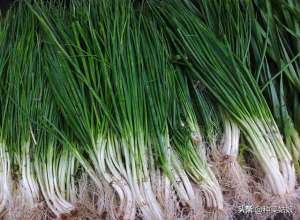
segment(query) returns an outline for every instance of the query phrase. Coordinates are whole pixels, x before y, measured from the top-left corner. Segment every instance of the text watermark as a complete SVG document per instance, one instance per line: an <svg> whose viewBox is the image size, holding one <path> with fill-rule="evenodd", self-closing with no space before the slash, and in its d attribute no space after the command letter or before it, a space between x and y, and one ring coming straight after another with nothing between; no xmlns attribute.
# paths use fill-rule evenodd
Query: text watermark
<svg viewBox="0 0 300 220"><path fill-rule="evenodd" d="M254 214L258 215L269 214L278 214L293 215L294 213L295 212L293 207L291 206L260 206L246 205L242 205L237 208L237 212L241 214Z"/></svg>

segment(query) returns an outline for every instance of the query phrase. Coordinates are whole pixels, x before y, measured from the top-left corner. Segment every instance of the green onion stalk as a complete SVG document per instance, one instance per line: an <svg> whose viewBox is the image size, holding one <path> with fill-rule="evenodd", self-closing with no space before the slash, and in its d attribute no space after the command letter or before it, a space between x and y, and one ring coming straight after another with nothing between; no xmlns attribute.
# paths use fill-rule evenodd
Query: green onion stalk
<svg viewBox="0 0 300 220"><path fill-rule="evenodd" d="M87 19L70 21L72 29L68 30L66 26L62 24L60 30L56 30L43 14L42 10L36 6L32 8L43 24L46 31L51 34L51 39L58 49L49 49L51 54L49 58L52 67L48 74L52 89L66 121L73 129L82 148L74 148L74 152L78 160L96 183L99 188L112 186L118 197L118 210L110 214L127 219L135 218L136 208L140 209L145 219L163 219L160 206L157 202L147 172L147 160L145 152L150 151L146 147L154 144L145 137L147 125L145 105L151 104L143 104L145 98L143 92L143 72L149 71L154 67L143 69L142 64L138 62L139 52L138 48L142 46L140 37L144 33L137 29L131 28L135 31L131 33L129 28L134 21L133 14L125 4L118 1L114 7L106 2L94 2L88 7L95 10L85 10L83 11L96 14L87 14L88 24L84 23ZM155 136L159 133L155 124ZM134 44L128 39L135 39ZM159 155L160 160L165 155ZM105 30L113 27L112 31ZM137 116L133 121L133 115ZM102 17L98 18L100 12ZM159 75L159 71L154 73ZM89 159L85 159L87 155Z"/></svg>
<svg viewBox="0 0 300 220"><path fill-rule="evenodd" d="M298 174L300 170L299 162L300 154L300 142L298 124L297 118L299 118L297 108L299 88L300 83L299 79L299 43L295 35L298 29L298 24L294 23L293 10L298 8L292 8L293 0L286 3L280 1L280 6L282 3L283 13L276 10L277 5L273 5L269 3L261 5L260 13L263 19L253 21L253 29L255 33L252 44L253 52L255 55L255 62L261 68L257 70L256 76L260 83L263 91L272 108L272 112L281 132L284 136L284 140L290 151ZM291 39L288 43L287 39Z"/></svg>
<svg viewBox="0 0 300 220"><path fill-rule="evenodd" d="M292 0L288 1L280 1L280 5L282 9L275 12L279 14L278 19L276 15L277 25L285 34L282 38L281 42L282 48L282 55L284 62L283 66L284 72L288 79L290 85L288 91L285 93L289 96L288 100L289 112L294 124L294 128L296 129L299 135L300 129L300 113L299 115L300 107L299 103L300 101L300 94L299 96L300 88L300 74L299 76L300 69L300 58L299 60L300 46L299 36L300 32L299 23L300 18L299 13L300 9L299 2ZM290 39L290 43L283 39ZM284 68L287 66L288 64L288 68ZM299 143L296 144L299 146Z"/></svg>
<svg viewBox="0 0 300 220"><path fill-rule="evenodd" d="M217 38L226 43L229 47L230 52L239 58L246 66L250 66L250 44L252 35L251 24L253 14L246 2L232 1L222 1L222 2L202 0L203 1L194 2L195 8L199 9L195 11L203 22L213 31ZM219 180L225 192L225 197L231 201L230 203L235 207L242 204L251 204L252 198L249 185L251 178L245 169L248 169L245 164L241 164L239 157L239 150L240 128L228 114L222 114L223 128L223 137L221 143L217 144L215 134L212 134L212 146L216 146L212 150L214 160L218 168L219 175ZM195 98L199 101L201 111L205 114L213 112L212 108L216 108L216 106L212 106L207 110L207 105L204 97L198 92L195 93L199 95ZM207 127L211 127L212 121L206 121ZM207 134L208 138L211 135Z"/></svg>
<svg viewBox="0 0 300 220"><path fill-rule="evenodd" d="M10 160L8 152L7 154L6 146L5 144L1 144L0 154L1 158L0 162L1 168L1 175L0 179L1 183L0 195L1 197L0 212L0 216L3 217L3 214L4 216L9 200L10 202L11 194L11 185L10 168Z"/></svg>
<svg viewBox="0 0 300 220"><path fill-rule="evenodd" d="M143 55L143 57L152 57L151 62L148 58L147 67L150 67L147 72L146 86L147 102L147 108L149 120L149 138L148 142L152 149L150 152L151 157L149 159L151 180L153 187L156 186L156 195L168 219L176 217L180 214L177 205L177 199L179 200L181 205L190 207L194 210L196 210L197 205L195 193L181 162L174 149L171 145L171 135L168 126L168 120L170 108L169 103L174 97L170 93L170 89L167 82L169 80L168 75L172 74L172 70L168 69L166 60L160 58L164 56L152 56L148 53ZM152 65L152 62L157 62L157 68ZM161 44L160 46L155 49L163 48ZM161 55L165 52L166 51L162 51Z"/></svg>
<svg viewBox="0 0 300 220"><path fill-rule="evenodd" d="M55 44L57 48L49 48L51 69L48 74L52 89L66 121L73 129L80 147L74 147L73 151L79 161L99 188L104 188L109 192L112 187L119 199L115 201L111 198L110 207L106 207L112 218L135 219L137 203L146 219L161 218L160 213L153 209L153 202L148 202L141 191L139 183L141 177L139 173L141 168L135 168L135 154L139 155L137 146L143 147L143 137L137 143L132 129L140 129L126 117L132 117L131 112L127 113L128 108L132 108L132 100L128 97L128 102L124 103L123 92L127 93L132 92L124 79L115 77L136 77L136 72L134 64L125 59L127 54L131 58L136 55L131 50L137 45L132 45L127 42L132 16L129 5L118 1L113 4L107 1L86 3L75 1L72 6L73 12L64 21L53 26L51 22L56 20L55 18L44 14L43 10L37 5L31 8L38 17L47 33L51 36L50 40ZM116 40L121 45L115 44ZM73 16L78 19L72 20ZM69 22L66 27L65 21ZM125 45L127 50L123 49Z"/></svg>
<svg viewBox="0 0 300 220"><path fill-rule="evenodd" d="M8 204L11 199L11 174L10 176L11 168L10 166L11 164L10 158L4 136L4 132L2 132L4 128L5 114L4 114L7 101L7 94L5 91L7 84L3 83L5 82L7 61L8 60L9 52L7 48L8 43L8 39L10 23L10 17L6 16L1 18L0 25L0 77L1 81L0 88L0 112L1 110L0 117L0 217L6 214Z"/></svg>
<svg viewBox="0 0 300 220"><path fill-rule="evenodd" d="M115 122L110 121L110 126L115 128L108 128L106 153L102 158L107 161L107 165L113 174L116 181L120 182L125 193L126 203L124 207L124 218L129 219L134 219L136 215L141 215L146 219L163 219L162 211L155 197L150 181L150 177L148 172L147 143L145 96L143 88L143 71L142 62L137 59L140 57L140 48L142 32L140 31L131 3L127 4L117 1L114 6L108 5L106 9L107 19L104 24L108 27L114 27L113 31L106 36L105 48L107 52L108 61L110 68L106 74L111 82L107 89L112 101L111 115L114 115Z"/></svg>
<svg viewBox="0 0 300 220"><path fill-rule="evenodd" d="M45 131L40 124L41 119L49 119L53 101L49 99L49 89L45 73L43 68L42 55L42 37L40 32L38 31L39 23L35 16L30 12L22 2L15 9L16 16L12 25L11 34L15 34L15 39L9 49L14 56L9 56L7 70L7 107L5 110L5 117L4 126L6 141L10 148L10 152L13 157L13 166L19 169L12 171L19 175L16 180L18 184L14 190L14 199L10 204L9 211L6 217L10 219L31 219L39 216L50 215L46 206L50 207L51 211L56 214L60 211L64 213L69 211L72 207L65 199L69 189L64 187L71 186L71 181L64 179L65 176L71 177L70 171L66 168L66 164L72 166L72 159L64 157L65 152L61 157L65 162L57 165L55 159L55 153L60 152L55 150L51 141L40 141L46 136L50 137L53 135ZM45 198L46 204L43 201ZM58 169L54 171L51 169Z"/></svg>
<svg viewBox="0 0 300 220"><path fill-rule="evenodd" d="M36 108L37 113L36 118L37 123L35 131L36 147L34 154L34 166L41 193L47 206L50 210L50 212L56 216L70 216L75 215L76 209L75 204L71 204L76 200L76 191L74 179L76 164L75 158L68 147L68 143L60 143L54 129L58 129L58 123L63 121L55 104L53 95L50 90L45 71L43 71L47 64L41 65L44 63L40 60L39 65L37 65L36 83L36 88L39 89L39 95L36 106L31 106ZM43 55L41 50L38 58L41 59Z"/></svg>
<svg viewBox="0 0 300 220"><path fill-rule="evenodd" d="M167 216L180 218L184 217L199 218L204 215L204 210L202 198L199 185L195 186L195 182L191 181L188 170L181 158L183 156L178 153L177 147L184 148L184 144L175 146L173 144L173 129L169 126L173 124L172 120L178 106L177 99L177 85L175 79L176 72L170 61L171 51L163 36L163 32L156 22L156 19L151 17L151 24L145 23L144 27L149 27L142 45L145 49L147 45L153 45L153 50L143 49L144 53L141 55L145 60L145 65L148 71L146 73L146 92L148 100L149 119L150 123L151 142L155 143L155 150L152 152L158 162L162 172L158 172L158 175L152 174L154 180L156 175L157 182L161 189L157 197L162 198L160 201L166 212L171 213ZM170 204L175 204L174 211L170 210ZM201 136L196 135L196 139L201 142ZM151 51L156 51L156 53L151 53ZM147 9L143 13L147 13ZM150 21L149 14L147 15ZM178 200L178 206L176 200Z"/></svg>
<svg viewBox="0 0 300 220"><path fill-rule="evenodd" d="M39 203L40 197L32 160L32 154L35 147L35 138L33 132L33 122L31 121L35 113L31 106L35 104L36 93L34 77L36 72L35 66L37 57L37 52L38 44L36 44L36 29L33 16L20 5L14 10L15 16L11 24L10 36L14 35L9 48L12 55L9 57L6 70L7 71L6 82L7 101L2 131L5 132L6 145L9 147L9 152L12 156L12 164L19 170L13 170L13 173L20 171L17 175L17 180L18 184L16 189L14 189L14 201L11 201L9 208L13 210L8 214L12 214L11 218L16 218L23 215L31 215L37 204Z"/></svg>
<svg viewBox="0 0 300 220"><path fill-rule="evenodd" d="M0 178L1 184L1 192L0 190L1 195L0 214L1 217L3 217L7 207L7 205L10 199L11 187L10 172L10 162L8 152L7 154L5 147L7 147L3 144L1 144L1 156L1 180Z"/></svg>
<svg viewBox="0 0 300 220"><path fill-rule="evenodd" d="M125 166L121 158L126 157L128 163L128 155L124 155L123 151L127 146L123 146L123 140L120 141L120 133L117 129L117 123L121 125L119 117L120 112L116 112L117 100L116 102L114 83L114 71L112 63L117 61L116 65L122 65L114 53L111 42L118 38L122 32L126 30L126 24L129 14L129 6L122 8L124 5L117 3L114 8L112 4L104 1L100 3L94 1L87 4L80 1L74 3L74 15L74 17L81 18L81 22L72 22L72 39L65 39L77 48L71 48L71 58L78 56L77 67L75 67L82 76L80 80L87 89L87 93L80 98L87 96L93 104L90 108L83 109L84 116L91 115L86 117L87 123L91 118L97 122L91 124L88 132L92 139L89 136L83 143L88 145L91 141L92 151L91 158L99 179L95 180L97 187L106 189L111 186L118 195L119 202L117 205L114 201L110 201L110 205L114 205L112 210L118 209L117 212L112 211L111 216L123 217L126 219L134 219L136 212L136 205L135 198L131 189L130 181L132 181L127 171L128 167ZM88 23L85 22L86 17L80 15L81 12L80 5L82 5L88 18ZM108 32L108 27L115 27L114 32ZM79 8L76 15L75 7ZM109 19L115 17L119 18L115 20ZM84 160L86 170L88 166ZM95 9L89 12L90 7ZM79 84L81 91L83 86ZM86 25L89 29L84 29ZM86 47L86 51L81 49ZM82 65L82 69L77 68ZM116 156L119 160L114 160ZM92 178L97 175L91 175Z"/></svg>
<svg viewBox="0 0 300 220"><path fill-rule="evenodd" d="M137 57L140 57L141 32L136 25L136 19L132 10L132 6L126 5L117 1L115 7L107 9L108 13L107 25L114 27L112 33L107 36L106 48L109 55L109 63L111 69L109 73L111 78L112 86L110 94L114 94L112 113L116 120L116 130L112 134L108 134L107 151L108 151L106 159L110 169L115 170L115 177L119 179L123 176L123 183L127 188L129 197L126 197L129 208L125 214L126 218L134 219L136 215L141 215L146 219L163 219L160 206L157 202L150 184L150 178L148 174L146 151L147 153L147 146L145 132L146 121L145 108L145 96L142 84L142 67ZM140 210L140 214L135 212ZM116 174L120 172L121 176ZM119 19L112 19L117 17Z"/></svg>
<svg viewBox="0 0 300 220"><path fill-rule="evenodd" d="M170 40L174 42L178 52L186 63L190 78L191 77L201 81L236 122L241 128L253 150L253 152L258 160L264 172L264 189L269 194L279 197L276 203L283 203L294 199L296 180L295 170L290 153L284 143L281 135L266 102L259 89L259 88L252 75L245 67L238 58L232 56L229 52L227 46L219 42L212 32L194 15L180 4L180 3L171 4L165 3L164 7L159 8L162 21L170 27L167 30Z"/></svg>
<svg viewBox="0 0 300 220"><path fill-rule="evenodd" d="M212 218L220 218L218 217L228 218L227 213L221 188L215 175L210 167L206 154L206 147L202 139L195 112L194 111L187 81L182 75L178 75L176 85L178 104L174 114L176 118L173 121L171 126L174 133L174 146L178 152L180 158L187 172L193 181L200 187L204 197L204 203L205 207Z"/></svg>
<svg viewBox="0 0 300 220"><path fill-rule="evenodd" d="M113 218L122 213L126 207L126 202L121 182L114 175L114 170L110 174L109 168L105 160L105 155L107 143L107 137L108 121L102 116L100 125L99 119L101 111L96 105L97 102L92 104L88 106L87 99L93 99L92 94L86 93L92 89L85 86L85 84L73 74L72 69L73 65L68 62L69 54L66 59L59 49L48 47L48 53L51 69L48 69L47 74L50 84L51 90L55 96L55 100L59 105L65 121L72 130L72 132L66 132L62 134L72 153L94 182L99 190L105 189L107 195L111 195L111 191L109 184L115 189L120 201L120 210L116 214L114 204L105 204L105 209L110 210L109 215ZM89 215L100 217L105 210L94 210L90 205L87 209L93 210ZM77 213L83 213L84 204L79 204L80 208L76 206ZM80 59L85 57L77 55ZM95 62L94 58L89 61ZM75 51L70 51L70 53L75 53ZM101 68L106 67L99 65ZM81 184L79 188L83 187ZM100 75L101 73L98 68Z"/></svg>
<svg viewBox="0 0 300 220"><path fill-rule="evenodd" d="M207 93L196 86L193 86L195 101L195 108L198 110L200 119L203 123L204 136L206 137L207 146L210 150L210 154L212 159L211 163L216 167L216 175L223 191L224 199L231 207L227 207L233 209L244 204L253 204L253 197L249 183L252 181L250 176L245 169L248 169L241 159L239 154L240 136L240 130L235 122L227 115L219 111L216 111L217 106L213 104L213 100Z"/></svg>
<svg viewBox="0 0 300 220"><path fill-rule="evenodd" d="M170 114L170 110L175 107L172 100L176 99L174 87L172 80L174 71L168 60L169 54L168 49L160 31L152 18L148 20L141 18L141 28L143 31L141 47L141 56L143 59L143 64L145 69L142 73L144 78L144 86L146 101L145 111L147 112L147 129L149 136L147 141L149 144L149 170L152 187L154 187L156 196L164 212L164 217L168 219L176 218L182 215L177 204L177 199L181 206L192 209L192 213L198 213L201 209L201 201L197 200L196 194L179 158L175 150L171 145L171 135L168 126L168 122Z"/></svg>
<svg viewBox="0 0 300 220"><path fill-rule="evenodd" d="M112 89L110 92L114 97L113 115L116 117L116 131L113 135L116 136L108 143L114 143L120 159L115 161L115 165L125 178L128 183L133 196L132 202L141 213L137 213L137 215L141 214L145 219L165 219L161 206L157 200L155 195L150 176L149 168L150 157L152 153L152 146L148 136L148 122L147 107L145 89L146 74L151 71L157 71L155 67L151 70L145 60L139 58L142 57L142 51L151 55L160 53L156 47L151 48L149 44L144 43L146 33L142 30L141 26L147 27L134 13L131 6L130 8L117 1L120 8L115 7L112 13L117 13L107 17L114 18L118 15L121 16L120 20L112 19L109 26L115 27L112 36L108 36L107 49L110 56ZM112 155L111 160L117 156ZM114 149L113 145L108 149ZM121 157L124 158L122 162Z"/></svg>
<svg viewBox="0 0 300 220"><path fill-rule="evenodd" d="M195 195L191 183L188 178L177 155L171 145L171 139L168 127L169 102L172 98L168 84L163 82L169 80L168 75L172 73L171 70L168 70L167 63L164 56L165 51L162 50L160 56L158 55L148 53L144 53L143 57L150 57L153 59L147 59L146 65L148 70L145 81L146 83L145 88L147 96L147 110L149 119L149 139L148 141L151 148L149 149L151 157L149 157L151 182L156 191L156 195L165 213L164 213L167 219L177 217L178 213L177 201L177 197L182 205L195 208ZM163 44L158 47L159 43L155 49L158 51L163 48ZM155 61L157 66L152 65ZM149 38L144 41L149 42Z"/></svg>
<svg viewBox="0 0 300 220"><path fill-rule="evenodd" d="M224 128L222 140L218 147L219 149L216 153L216 158L220 158L216 162L219 169L218 169L220 177L219 178L220 183L224 188L225 196L224 197L229 200L232 205L232 208L235 208L243 204L253 204L253 198L252 191L249 185L252 180L251 176L247 173L247 169L249 170L246 164L241 161L239 157L240 130L236 123L229 119L225 117L223 123Z"/></svg>
<svg viewBox="0 0 300 220"><path fill-rule="evenodd" d="M77 206L71 202L76 202L76 189L73 174L74 176L75 162L75 158L66 150L56 149L60 147L57 143L49 143L45 143L47 150L40 152L39 162L35 162L35 169L37 174L37 178L40 186L40 189L46 204L50 211L52 215L58 216L61 218L72 216L73 217L77 215L78 213L75 207ZM44 143L41 140L40 143Z"/></svg>

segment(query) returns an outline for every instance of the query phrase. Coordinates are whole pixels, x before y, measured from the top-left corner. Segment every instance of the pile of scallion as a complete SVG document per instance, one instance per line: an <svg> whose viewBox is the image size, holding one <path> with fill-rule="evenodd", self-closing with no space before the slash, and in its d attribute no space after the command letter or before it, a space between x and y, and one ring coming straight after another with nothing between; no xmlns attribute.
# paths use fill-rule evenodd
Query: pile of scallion
<svg viewBox="0 0 300 220"><path fill-rule="evenodd" d="M48 220L52 219L101 220L174 220L273 219L300 219L300 213L300 3L294 0L261 1L223 0L69 0L19 0L14 3L9 10L0 14L0 220Z"/></svg>

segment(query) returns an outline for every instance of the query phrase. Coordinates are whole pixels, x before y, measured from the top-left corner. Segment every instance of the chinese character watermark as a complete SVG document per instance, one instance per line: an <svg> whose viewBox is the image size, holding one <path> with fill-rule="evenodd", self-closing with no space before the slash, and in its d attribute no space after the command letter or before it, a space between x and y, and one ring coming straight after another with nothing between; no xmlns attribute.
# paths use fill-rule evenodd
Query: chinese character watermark
<svg viewBox="0 0 300 220"><path fill-rule="evenodd" d="M242 205L238 207L237 212L240 214L246 214L244 215L251 214L261 215L264 214L278 214L293 215L294 211L293 207L291 206L260 206L246 205Z"/></svg>

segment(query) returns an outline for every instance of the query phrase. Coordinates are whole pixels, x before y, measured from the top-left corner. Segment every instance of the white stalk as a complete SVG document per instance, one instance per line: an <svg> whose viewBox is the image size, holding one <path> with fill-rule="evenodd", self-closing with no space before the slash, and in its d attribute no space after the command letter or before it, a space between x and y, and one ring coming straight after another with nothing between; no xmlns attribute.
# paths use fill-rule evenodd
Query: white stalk
<svg viewBox="0 0 300 220"><path fill-rule="evenodd" d="M120 174L120 167L117 161L115 160L116 156L113 151L113 147L114 147L110 141L109 140L106 149L106 162L109 169L112 174L116 179L119 183L120 187L122 187L123 191L124 192L126 196L127 204L124 208L124 219L132 219L133 213L135 213L134 203L134 199L131 191L128 185L127 180L128 182L128 176L127 178L126 174L122 176Z"/></svg>
<svg viewBox="0 0 300 220"><path fill-rule="evenodd" d="M231 139L232 141L230 155L235 158L237 158L238 157L239 149L240 130L236 124L232 123L231 122L232 137Z"/></svg>
<svg viewBox="0 0 300 220"><path fill-rule="evenodd" d="M65 182L65 177L67 173L67 170L69 165L72 161L66 160L65 156L65 152L62 152L62 154L58 160L59 161L55 160L55 164L51 164L53 165L53 171L52 175L54 178L54 186L55 186L54 190L55 196L63 208L63 209L60 210L61 214L67 214L76 208L72 205L72 204L67 201L64 194L65 190L66 184L68 185L70 183ZM61 179L62 183L60 185L60 181Z"/></svg>
<svg viewBox="0 0 300 220"><path fill-rule="evenodd" d="M37 162L34 163L36 174L37 172L37 179L39 183L41 192L42 192L44 198L47 205L51 211L55 214L56 214L55 211L57 210L53 209L51 201L51 195L48 194L49 190L49 182L47 172L43 172L48 169L47 168L46 164L44 163L41 164Z"/></svg>
<svg viewBox="0 0 300 220"><path fill-rule="evenodd" d="M122 149L124 154L125 160L125 165L127 173L129 185L130 185L136 201L143 214L143 218L147 220L155 219L155 217L152 212L150 206L147 202L144 194L141 190L139 184L138 186L139 181L137 176L134 158L132 155L130 158L129 148L125 140Z"/></svg>
<svg viewBox="0 0 300 220"><path fill-rule="evenodd" d="M156 219L163 219L162 209L161 208L156 198L151 185L149 171L147 170L151 167L149 163L150 161L146 154L144 140L143 142L143 137L141 137L137 140L139 140L138 144L139 150L140 160L142 164L142 175L143 173L142 186L141 186L143 193L144 191L145 198L150 206L151 206L151 210Z"/></svg>
<svg viewBox="0 0 300 220"><path fill-rule="evenodd" d="M115 178L112 177L114 176L106 171L105 158L105 150L107 142L104 138L100 137L97 139L96 148L96 153L98 156L97 161L96 161L93 163L97 166L94 166L99 168L100 175L102 175L108 184L112 186L112 187L116 192L119 198L120 202L119 210L122 211L123 211L126 204L124 193L122 189L117 183ZM99 188L99 184L97 184L98 186Z"/></svg>
<svg viewBox="0 0 300 220"><path fill-rule="evenodd" d="M205 151L200 149L205 149L205 147L202 141L202 140L198 126L190 120L190 127L192 128L193 132L193 143L200 154L198 154L200 161L197 158L197 163L199 163L198 167L193 167L194 170L199 177L202 178L202 181L197 181L197 182L203 189L204 194L205 196L206 206L209 208L214 208L219 210L223 210L224 208L224 201L221 188L214 174L208 165L208 164Z"/></svg>
<svg viewBox="0 0 300 220"><path fill-rule="evenodd" d="M214 159L218 170L220 183L224 188L227 192L224 197L228 200L232 207L242 204L251 204L254 202L249 185L250 178L240 165L238 161L239 146L240 130L237 125L233 122L225 118L224 125L224 130L223 139L217 150L213 154Z"/></svg>
<svg viewBox="0 0 300 220"><path fill-rule="evenodd" d="M64 185L62 189L59 186L60 181L64 181L65 179L64 178L67 172L67 168L66 166L72 161L69 161L65 162L65 152L61 152L60 155L54 155L53 146L49 146L51 147L48 147L47 159L48 165L48 173L50 180L52 180L53 187L52 196L57 202L53 202L54 207L58 210L60 216L62 214L67 214L74 210L74 206L68 202L67 202L63 194L65 186ZM67 184L69 183L64 183Z"/></svg>
<svg viewBox="0 0 300 220"><path fill-rule="evenodd" d="M175 183L176 190L179 194L180 195L182 200L186 202L192 206L194 205L192 205L195 200L195 193L193 189L192 185L187 175L183 169L180 163L180 162L174 153L172 153L172 166L174 169L172 168L172 171L174 171L174 175L176 184Z"/></svg>
<svg viewBox="0 0 300 220"><path fill-rule="evenodd" d="M70 184L67 184L68 187L66 189L66 198L73 203L77 200L77 192L76 188L74 175L76 171L75 168L76 165L75 158L71 152L68 152L68 158L66 158L66 161L72 161L70 165L67 173L67 177L69 177L65 180ZM61 187L62 189L62 186Z"/></svg>
<svg viewBox="0 0 300 220"><path fill-rule="evenodd" d="M296 180L295 171L292 162L290 154L283 143L282 139L277 128L275 130L265 129L269 127L263 122L258 120L252 121L249 120L249 122L244 121L243 125L246 129L253 132L248 132L248 138L255 148L256 153L257 151L257 156L265 173L268 184L271 186L271 192L277 195L283 196L288 193L295 191Z"/></svg>
<svg viewBox="0 0 300 220"><path fill-rule="evenodd" d="M32 163L31 161L29 151L30 153L30 143L28 140L22 147L21 169L21 173L22 177L21 181L22 193L23 191L25 197L24 204L30 208L33 208L39 197L38 186L32 174L33 173L33 169L31 165Z"/></svg>
<svg viewBox="0 0 300 220"><path fill-rule="evenodd" d="M6 147L4 144L0 143L0 217L4 212L9 201L11 196L11 192L10 185L11 184L10 179L10 162L8 153L6 151Z"/></svg>

